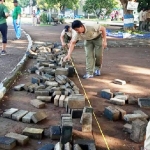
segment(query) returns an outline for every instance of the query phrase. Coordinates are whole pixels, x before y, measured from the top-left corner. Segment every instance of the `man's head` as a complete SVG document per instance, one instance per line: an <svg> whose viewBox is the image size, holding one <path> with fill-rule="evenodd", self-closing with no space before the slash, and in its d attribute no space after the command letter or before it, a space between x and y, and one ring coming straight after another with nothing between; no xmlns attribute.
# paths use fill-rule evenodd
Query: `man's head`
<svg viewBox="0 0 150 150"><path fill-rule="evenodd" d="M80 33L84 33L85 32L85 28L83 24L80 20L76 20L72 22L72 30L73 28L76 32Z"/></svg>
<svg viewBox="0 0 150 150"><path fill-rule="evenodd" d="M69 32L70 27L71 26L67 25L64 27L65 31L65 32Z"/></svg>
<svg viewBox="0 0 150 150"><path fill-rule="evenodd" d="M1 3L5 2L5 0L0 0Z"/></svg>
<svg viewBox="0 0 150 150"><path fill-rule="evenodd" d="M18 1L17 0L13 0L14 6L17 6L18 5Z"/></svg>

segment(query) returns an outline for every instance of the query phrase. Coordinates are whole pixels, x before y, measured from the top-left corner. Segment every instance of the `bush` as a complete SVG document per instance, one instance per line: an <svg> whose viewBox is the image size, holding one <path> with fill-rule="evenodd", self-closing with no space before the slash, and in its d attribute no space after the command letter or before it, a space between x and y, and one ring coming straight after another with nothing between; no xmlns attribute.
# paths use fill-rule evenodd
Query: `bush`
<svg viewBox="0 0 150 150"><path fill-rule="evenodd" d="M65 19L64 18L60 18L59 21L60 23L64 24L65 23Z"/></svg>
<svg viewBox="0 0 150 150"><path fill-rule="evenodd" d="M40 17L40 21L44 24L47 24L48 22L47 14L46 13L42 13Z"/></svg>

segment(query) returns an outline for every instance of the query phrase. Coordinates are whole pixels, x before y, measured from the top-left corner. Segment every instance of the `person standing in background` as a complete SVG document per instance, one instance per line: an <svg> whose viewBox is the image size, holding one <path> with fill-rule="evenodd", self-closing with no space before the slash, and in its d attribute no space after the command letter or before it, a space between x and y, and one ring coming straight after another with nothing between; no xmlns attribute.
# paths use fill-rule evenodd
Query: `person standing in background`
<svg viewBox="0 0 150 150"><path fill-rule="evenodd" d="M142 9L139 14L139 30L142 31L143 29L143 20L144 22L143 14L143 10L145 9Z"/></svg>
<svg viewBox="0 0 150 150"><path fill-rule="evenodd" d="M7 7L2 3L6 1L4 0L0 0L0 31L2 35L2 48L1 55L6 55L7 54L6 50L7 38L7 33L8 27L6 22L6 18L9 16L9 12L7 8Z"/></svg>
<svg viewBox="0 0 150 150"><path fill-rule="evenodd" d="M40 10L41 9L37 8L36 16L37 20L37 24L40 24Z"/></svg>
<svg viewBox="0 0 150 150"><path fill-rule="evenodd" d="M32 15L32 26L36 26L37 24L37 22L35 10L33 10Z"/></svg>
<svg viewBox="0 0 150 150"><path fill-rule="evenodd" d="M16 38L14 39L20 39L21 37L21 9L19 5L18 7L18 1L16 0L13 1L14 5L14 9L12 15L13 21L13 25L15 30Z"/></svg>

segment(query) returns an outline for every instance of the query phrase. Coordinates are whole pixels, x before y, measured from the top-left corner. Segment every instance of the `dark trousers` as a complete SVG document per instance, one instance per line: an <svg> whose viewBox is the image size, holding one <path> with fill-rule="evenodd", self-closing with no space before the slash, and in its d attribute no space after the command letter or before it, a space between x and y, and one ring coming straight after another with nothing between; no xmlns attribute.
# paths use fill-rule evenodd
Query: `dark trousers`
<svg viewBox="0 0 150 150"><path fill-rule="evenodd" d="M0 31L2 35L2 43L7 43L7 33L8 27L6 23L2 23L4 24L0 24Z"/></svg>

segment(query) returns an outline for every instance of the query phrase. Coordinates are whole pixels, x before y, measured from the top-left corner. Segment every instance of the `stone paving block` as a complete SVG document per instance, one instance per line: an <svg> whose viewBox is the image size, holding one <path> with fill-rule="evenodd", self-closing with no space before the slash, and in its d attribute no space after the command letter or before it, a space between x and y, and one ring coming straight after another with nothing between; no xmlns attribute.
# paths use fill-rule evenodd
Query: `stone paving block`
<svg viewBox="0 0 150 150"><path fill-rule="evenodd" d="M90 143L88 146L88 150L96 150L96 147L94 143Z"/></svg>
<svg viewBox="0 0 150 150"><path fill-rule="evenodd" d="M59 106L59 101L60 95L56 95L54 98L54 104L55 106Z"/></svg>
<svg viewBox="0 0 150 150"><path fill-rule="evenodd" d="M123 131L129 133L133 132L132 131L132 125L127 123L123 126Z"/></svg>
<svg viewBox="0 0 150 150"><path fill-rule="evenodd" d="M59 95L61 95L62 92L60 91L54 91L52 96Z"/></svg>
<svg viewBox="0 0 150 150"><path fill-rule="evenodd" d="M54 150L62 150L62 144L63 143L60 142L56 143L56 144L54 148Z"/></svg>
<svg viewBox="0 0 150 150"><path fill-rule="evenodd" d="M9 133L8 133L4 136L12 138L16 140L18 144L22 145L26 145L29 140L28 136L23 135L11 132Z"/></svg>
<svg viewBox="0 0 150 150"><path fill-rule="evenodd" d="M28 91L28 87L33 83L30 82L26 82L28 83L25 83L24 87L25 91Z"/></svg>
<svg viewBox="0 0 150 150"><path fill-rule="evenodd" d="M25 84L20 84L16 86L15 85L13 89L16 91L20 91L24 90L24 88Z"/></svg>
<svg viewBox="0 0 150 150"><path fill-rule="evenodd" d="M71 114L72 118L81 118L83 111L83 109L71 109Z"/></svg>
<svg viewBox="0 0 150 150"><path fill-rule="evenodd" d="M140 110L134 110L133 113L136 114L140 114L144 117L142 118L148 119L150 117L142 111Z"/></svg>
<svg viewBox="0 0 150 150"><path fill-rule="evenodd" d="M63 107L67 108L66 107L67 103L68 105L68 96L64 99L63 103Z"/></svg>
<svg viewBox="0 0 150 150"><path fill-rule="evenodd" d="M34 83L36 84L31 84L28 88L28 92L33 93L34 93L35 90L38 86L38 84Z"/></svg>
<svg viewBox="0 0 150 150"><path fill-rule="evenodd" d="M115 98L127 101L129 97L129 95L117 95L113 98Z"/></svg>
<svg viewBox="0 0 150 150"><path fill-rule="evenodd" d="M74 148L73 146L74 150L82 150L80 146L78 144L74 144Z"/></svg>
<svg viewBox="0 0 150 150"><path fill-rule="evenodd" d="M26 127L23 131L23 134L30 137L31 138L38 139L42 139L43 132L44 130L43 129L33 128Z"/></svg>
<svg viewBox="0 0 150 150"><path fill-rule="evenodd" d="M63 124L67 124L68 122L68 126L71 122L72 124L72 117L62 117L61 119L61 123L63 127Z"/></svg>
<svg viewBox="0 0 150 150"><path fill-rule="evenodd" d="M12 150L16 145L16 140L12 138L8 137L4 137L0 136L0 149Z"/></svg>
<svg viewBox="0 0 150 150"><path fill-rule="evenodd" d="M124 120L128 122L135 121L133 120L140 119L145 119L143 118L145 117L140 114L127 114L125 115L124 116Z"/></svg>
<svg viewBox="0 0 150 150"><path fill-rule="evenodd" d="M12 119L17 121L22 120L20 119L28 113L28 111L24 110L20 110L12 114Z"/></svg>
<svg viewBox="0 0 150 150"><path fill-rule="evenodd" d="M39 111L41 112L38 112L32 115L32 117L31 117L34 123L36 123L47 118L47 117L46 113Z"/></svg>
<svg viewBox="0 0 150 150"><path fill-rule="evenodd" d="M82 123L82 132L92 132L92 114L90 113L83 113L82 116L83 116Z"/></svg>
<svg viewBox="0 0 150 150"><path fill-rule="evenodd" d="M121 95L125 95L125 93L123 92L121 92L117 91L119 92L114 92L114 96Z"/></svg>
<svg viewBox="0 0 150 150"><path fill-rule="evenodd" d="M60 90L65 90L66 88L66 86L64 85L60 85Z"/></svg>
<svg viewBox="0 0 150 150"><path fill-rule="evenodd" d="M63 81L62 81L56 76L55 78L56 82L60 84L61 85L63 85Z"/></svg>
<svg viewBox="0 0 150 150"><path fill-rule="evenodd" d="M83 109L85 105L85 99L84 95L80 94L75 94L68 97L68 107L72 109Z"/></svg>
<svg viewBox="0 0 150 150"><path fill-rule="evenodd" d="M50 129L50 138L53 140L60 140L61 132L60 126L51 126Z"/></svg>
<svg viewBox="0 0 150 150"><path fill-rule="evenodd" d="M12 119L10 118L12 118L12 114L16 113L18 110L17 108L12 108L5 110L5 112L3 113L3 117L8 118Z"/></svg>
<svg viewBox="0 0 150 150"><path fill-rule="evenodd" d="M113 83L121 85L125 85L126 83L126 81L118 79L115 79L113 82Z"/></svg>
<svg viewBox="0 0 150 150"><path fill-rule="evenodd" d="M38 149L39 150L54 150L54 144L47 144Z"/></svg>
<svg viewBox="0 0 150 150"><path fill-rule="evenodd" d="M113 97L113 93L109 90L111 89L105 89L101 90L99 93L98 91L98 95L102 97L103 98L108 99L108 100Z"/></svg>
<svg viewBox="0 0 150 150"><path fill-rule="evenodd" d="M61 95L59 99L59 107L64 107L64 105L65 95Z"/></svg>
<svg viewBox="0 0 150 150"><path fill-rule="evenodd" d="M138 103L138 100L135 98L131 96L129 96L128 100L128 104L133 105Z"/></svg>
<svg viewBox="0 0 150 150"><path fill-rule="evenodd" d="M68 141L64 146L64 150L72 150L72 146Z"/></svg>
<svg viewBox="0 0 150 150"><path fill-rule="evenodd" d="M109 107L105 107L104 114L105 117L110 120L115 120L113 121L118 120L119 120L120 116L120 112L118 110L111 106L107 106Z"/></svg>
<svg viewBox="0 0 150 150"><path fill-rule="evenodd" d="M45 107L45 103L37 99L33 99L35 100L30 100L30 104L37 108L44 108Z"/></svg>
<svg viewBox="0 0 150 150"><path fill-rule="evenodd" d="M146 127L148 122L145 122L139 119L137 119L133 121L132 124L132 131L130 135L130 139L133 140L133 141L138 143L139 142L143 142L145 138L146 131Z"/></svg>
<svg viewBox="0 0 150 150"><path fill-rule="evenodd" d="M56 87L58 86L58 83L55 81L46 81L45 84L49 86Z"/></svg>
<svg viewBox="0 0 150 150"><path fill-rule="evenodd" d="M37 96L37 99L44 102L51 102L51 96Z"/></svg>
<svg viewBox="0 0 150 150"><path fill-rule="evenodd" d="M67 82L64 76L58 75L57 74L57 78L61 80L63 83L63 84L67 84L65 83Z"/></svg>
<svg viewBox="0 0 150 150"><path fill-rule="evenodd" d="M35 112L29 112L23 117L22 118L22 122L27 123L31 123L32 118L31 118L33 114L37 113Z"/></svg>
<svg viewBox="0 0 150 150"><path fill-rule="evenodd" d="M109 102L116 105L121 105L121 106L125 105L125 100L123 100L115 98L111 98Z"/></svg>
<svg viewBox="0 0 150 150"><path fill-rule="evenodd" d="M150 98L138 98L138 104L140 107L149 108L150 108Z"/></svg>
<svg viewBox="0 0 150 150"><path fill-rule="evenodd" d="M34 83L39 84L40 83L40 79L36 77L32 77L31 79L31 83L36 84Z"/></svg>
<svg viewBox="0 0 150 150"><path fill-rule="evenodd" d="M115 109L117 109L120 113L120 119L124 120L122 119L124 119L124 115L126 115L126 111L118 107L115 107Z"/></svg>
<svg viewBox="0 0 150 150"><path fill-rule="evenodd" d="M65 85L66 88L71 88L70 84L67 82Z"/></svg>
<svg viewBox="0 0 150 150"><path fill-rule="evenodd" d="M68 70L64 68L57 68L55 72L55 76L59 75L63 75L67 76L68 74Z"/></svg>
<svg viewBox="0 0 150 150"><path fill-rule="evenodd" d="M70 126L67 126L63 125L62 128L61 133L62 131L61 136L60 142L63 144L67 144L66 143L71 141L72 137L72 128L74 127Z"/></svg>
<svg viewBox="0 0 150 150"><path fill-rule="evenodd" d="M40 96L49 96L49 91L47 90L38 90L36 91L35 92L35 97Z"/></svg>

